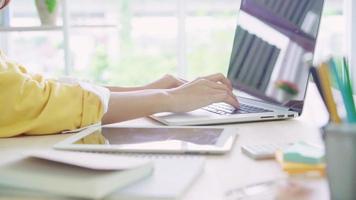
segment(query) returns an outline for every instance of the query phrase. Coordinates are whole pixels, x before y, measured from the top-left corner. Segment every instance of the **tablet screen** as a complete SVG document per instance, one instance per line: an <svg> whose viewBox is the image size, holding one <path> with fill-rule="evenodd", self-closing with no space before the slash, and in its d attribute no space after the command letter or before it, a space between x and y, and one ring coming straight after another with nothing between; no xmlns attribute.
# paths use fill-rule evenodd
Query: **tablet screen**
<svg viewBox="0 0 356 200"><path fill-rule="evenodd" d="M74 142L74 144L85 144L108 145L124 145L141 144L148 143L155 144L172 141L179 142L189 143L199 145L216 145L224 129L218 128L153 128L127 128L122 127L118 128L103 128L93 132Z"/></svg>

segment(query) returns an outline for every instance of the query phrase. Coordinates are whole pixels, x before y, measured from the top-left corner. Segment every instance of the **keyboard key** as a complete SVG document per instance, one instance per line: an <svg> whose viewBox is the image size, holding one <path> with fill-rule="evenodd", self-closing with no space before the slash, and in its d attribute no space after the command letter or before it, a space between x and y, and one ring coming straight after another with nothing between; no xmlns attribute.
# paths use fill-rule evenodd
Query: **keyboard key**
<svg viewBox="0 0 356 200"><path fill-rule="evenodd" d="M269 110L244 104L240 104L240 108L238 109L237 109L230 105L225 103L216 103L211 105L210 105L203 108L204 110L218 114L224 115L239 114L255 113L268 112L272 112Z"/></svg>

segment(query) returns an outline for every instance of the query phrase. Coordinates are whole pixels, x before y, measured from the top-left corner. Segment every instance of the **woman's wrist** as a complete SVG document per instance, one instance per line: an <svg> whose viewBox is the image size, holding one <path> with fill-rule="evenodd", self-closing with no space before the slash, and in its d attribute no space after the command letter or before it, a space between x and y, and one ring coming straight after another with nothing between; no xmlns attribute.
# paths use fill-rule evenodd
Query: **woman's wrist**
<svg viewBox="0 0 356 200"><path fill-rule="evenodd" d="M156 90L157 93L155 98L155 102L158 102L154 105L157 106L155 109L157 113L160 112L173 112L174 100L170 91L170 89L160 89Z"/></svg>
<svg viewBox="0 0 356 200"><path fill-rule="evenodd" d="M173 89L165 89L164 91L164 95L163 99L166 111L167 112L180 112L177 105L179 104L179 98L176 94L176 88L171 88Z"/></svg>

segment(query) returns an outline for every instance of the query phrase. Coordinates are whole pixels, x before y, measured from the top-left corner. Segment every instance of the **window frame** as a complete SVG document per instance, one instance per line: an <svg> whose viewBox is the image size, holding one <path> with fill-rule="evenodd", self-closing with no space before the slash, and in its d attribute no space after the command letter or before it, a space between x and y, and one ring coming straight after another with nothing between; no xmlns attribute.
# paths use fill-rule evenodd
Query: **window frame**
<svg viewBox="0 0 356 200"><path fill-rule="evenodd" d="M11 27L10 25L11 7L9 6L2 11L0 17L1 21L0 22L0 32L12 32L16 31L20 32L27 31L61 31L63 36L63 40L64 62L65 63L64 70L64 76L70 76L73 70L73 66L71 61L70 44L70 33L71 29L70 8L67 0L61 0L63 24L60 26L49 27L41 26L19 27ZM176 12L177 22L177 48L176 52L177 66L176 71L178 76L185 78L187 75L187 55L186 51L187 47L186 42L187 38L186 33L186 0L176 0L177 14ZM3 35L0 35L0 48L7 52L9 47L7 34Z"/></svg>

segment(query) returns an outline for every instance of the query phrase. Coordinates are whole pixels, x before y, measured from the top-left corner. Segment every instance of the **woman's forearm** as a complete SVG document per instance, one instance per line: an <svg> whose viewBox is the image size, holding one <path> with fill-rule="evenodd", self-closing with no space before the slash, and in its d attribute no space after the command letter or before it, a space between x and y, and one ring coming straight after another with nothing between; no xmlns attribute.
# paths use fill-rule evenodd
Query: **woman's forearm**
<svg viewBox="0 0 356 200"><path fill-rule="evenodd" d="M127 92L136 91L148 89L149 88L144 87L146 86L136 87L124 87L110 86L106 86L106 88L107 88L112 92Z"/></svg>
<svg viewBox="0 0 356 200"><path fill-rule="evenodd" d="M104 125L105 124L119 122L128 120L136 118L148 116L155 113L169 111L169 96L165 90L145 90L143 91L121 92L112 92L110 98L109 104L108 111L104 116L102 121Z"/></svg>
<svg viewBox="0 0 356 200"><path fill-rule="evenodd" d="M143 86L135 87L123 87L111 86L107 86L108 89L112 92L124 92L137 91L149 89L168 89L177 87L185 83L187 81L180 79L173 77L175 76L170 75L166 75L161 78L157 80L147 84Z"/></svg>
<svg viewBox="0 0 356 200"><path fill-rule="evenodd" d="M148 85L150 89L125 92L112 92L110 98L108 109L108 111L104 116L102 122L105 124L118 122L151 115L155 113L164 112L188 112L208 105L213 103L224 102L229 104L237 108L239 107L239 103L233 93L231 83L221 74L216 74L205 77L196 79L196 80L186 83L177 87L159 87L162 88L168 88L166 89L151 89L158 86L153 83Z"/></svg>

